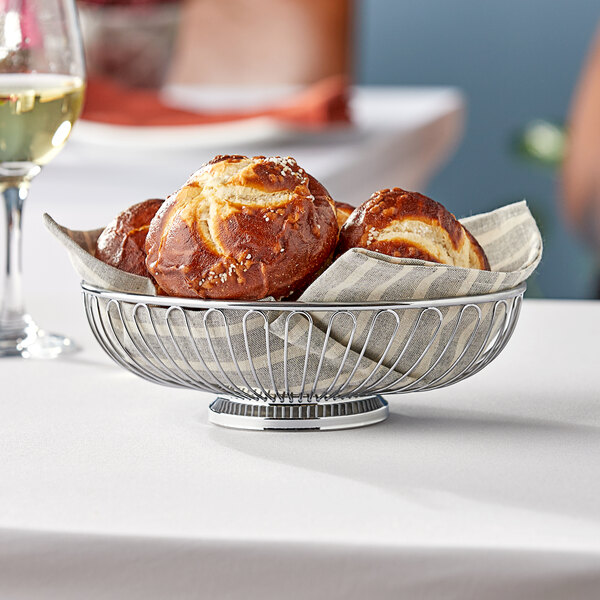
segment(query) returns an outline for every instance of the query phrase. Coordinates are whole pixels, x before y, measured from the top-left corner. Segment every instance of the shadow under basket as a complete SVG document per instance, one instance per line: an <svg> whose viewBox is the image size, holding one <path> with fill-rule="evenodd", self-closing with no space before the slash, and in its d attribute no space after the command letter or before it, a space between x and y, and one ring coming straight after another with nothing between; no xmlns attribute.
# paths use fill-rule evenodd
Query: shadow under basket
<svg viewBox="0 0 600 600"><path fill-rule="evenodd" d="M381 422L388 416L388 405L382 395L426 391L448 386L479 372L502 351L514 331L526 287L524 283L510 290L478 296L392 303L332 303L216 301L139 295L109 291L81 283L87 319L98 342L115 362L146 380L168 386L188 388L214 393L216 397L209 407L209 421L231 428L262 430L319 430L352 428Z"/></svg>

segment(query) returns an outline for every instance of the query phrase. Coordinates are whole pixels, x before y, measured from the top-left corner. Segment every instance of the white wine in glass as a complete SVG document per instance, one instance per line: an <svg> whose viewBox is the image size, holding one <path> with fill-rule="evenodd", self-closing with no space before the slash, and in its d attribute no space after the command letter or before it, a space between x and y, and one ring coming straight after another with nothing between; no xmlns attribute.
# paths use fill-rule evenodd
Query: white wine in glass
<svg viewBox="0 0 600 600"><path fill-rule="evenodd" d="M73 344L64 336L42 332L25 310L22 291L22 266L21 229L23 205L28 195L30 183L46 164L55 157L64 145L81 110L85 86L85 71L83 53L74 0L0 0L0 190L6 214L6 244L0 312L0 356L42 357L49 358L73 350Z"/></svg>

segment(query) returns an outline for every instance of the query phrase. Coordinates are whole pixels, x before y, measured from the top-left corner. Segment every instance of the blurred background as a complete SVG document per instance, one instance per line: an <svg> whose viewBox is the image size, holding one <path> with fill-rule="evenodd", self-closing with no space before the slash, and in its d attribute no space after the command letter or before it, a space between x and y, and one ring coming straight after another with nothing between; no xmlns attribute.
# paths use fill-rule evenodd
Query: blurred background
<svg viewBox="0 0 600 600"><path fill-rule="evenodd" d="M92 122L127 125L176 125L218 123L267 114L306 127L312 135L289 147L280 140L271 144L274 153L289 149L326 160L356 148L358 158L336 174L316 173L332 191L354 184L359 202L367 198L363 189L416 186L460 217L489 210L526 198L546 241L544 259L528 290L529 297L590 298L599 297L600 233L581 226L584 219L567 219L561 176L570 106L600 18L598 1L507 0L492 3L475 0L253 0L112 0L79 0L90 73L85 119ZM386 118L399 132L401 119L420 120L419 106L446 102L447 125L420 129L419 137L405 135L409 127L403 122L403 137L394 144L386 130ZM401 164L392 183L382 176L369 182L370 159L374 174L383 161ZM426 173L418 173L418 162L409 163L428 143L433 149L437 139L444 139L444 149L425 152L430 165ZM214 144L218 151L261 152L264 146L241 142ZM342 132L332 137L329 125L347 124L349 117L355 124L354 136ZM132 89L133 104L128 105L120 88L108 88L107 79ZM368 137L365 124L376 119L381 144ZM352 114L345 102L353 91L345 86L347 81L359 86ZM423 86L443 89L445 97L411 93ZM375 86L388 86L391 94L366 97ZM173 109L155 123L158 102ZM186 121L188 110L204 111L200 120ZM364 163L359 182L353 183L353 172ZM600 165L600 150L587 163ZM589 206L600 204L599 188ZM196 88L204 91L201 95L188 93ZM128 122L143 115L147 121Z"/></svg>
<svg viewBox="0 0 600 600"><path fill-rule="evenodd" d="M425 0L420 2L387 0L363 0L358 3L357 81L365 84L430 85L454 85L463 90L467 100L467 116L464 136L455 153L428 186L428 193L460 215L491 209L514 200L526 198L540 225L545 241L544 258L538 270L535 293L544 297L590 298L596 295L598 261L593 252L565 222L562 212L557 165L537 163L520 154L516 138L528 124L539 119L562 123L566 121L573 92L600 18L600 4L594 0L505 0L501 2L481 2L477 0Z"/></svg>

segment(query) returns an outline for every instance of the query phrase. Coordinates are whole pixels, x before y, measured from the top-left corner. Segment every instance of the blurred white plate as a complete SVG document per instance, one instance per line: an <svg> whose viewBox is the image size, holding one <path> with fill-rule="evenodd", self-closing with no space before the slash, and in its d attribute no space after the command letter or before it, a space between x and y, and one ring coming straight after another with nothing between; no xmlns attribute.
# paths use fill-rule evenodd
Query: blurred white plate
<svg viewBox="0 0 600 600"><path fill-rule="evenodd" d="M138 126L118 125L81 120L73 133L73 139L98 146L137 149L189 148L206 149L228 146L238 146L261 143L271 144L280 141L322 139L324 134L338 135L340 131L353 129L344 124L336 123L324 129L312 130L301 125L283 121L269 116L261 116L225 122L196 125L159 126ZM168 85L159 93L166 106L193 112L197 110L209 115L226 112L259 111L263 107L280 105L302 93L302 86L281 85L277 86L220 86Z"/></svg>
<svg viewBox="0 0 600 600"><path fill-rule="evenodd" d="M164 126L130 126L109 124L80 120L73 132L72 139L78 141L96 145L126 148L208 148L230 144L243 144L280 141L304 132L292 126L268 117L259 117L237 121L202 125Z"/></svg>
<svg viewBox="0 0 600 600"><path fill-rule="evenodd" d="M136 126L118 125L81 120L72 138L100 146L118 146L122 148L211 148L217 146L275 142L292 137L311 137L314 133L292 123L286 123L268 116L262 116L225 122L197 125L155 126ZM200 110L208 115L225 111L258 110L262 107L276 104L297 94L302 89L297 86L217 87L179 85L166 87L160 94L166 105L188 111Z"/></svg>

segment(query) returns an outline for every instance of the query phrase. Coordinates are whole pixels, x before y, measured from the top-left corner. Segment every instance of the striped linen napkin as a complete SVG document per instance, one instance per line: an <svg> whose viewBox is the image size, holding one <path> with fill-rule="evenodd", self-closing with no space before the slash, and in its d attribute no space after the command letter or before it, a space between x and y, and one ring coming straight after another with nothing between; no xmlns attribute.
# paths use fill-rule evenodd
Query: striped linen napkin
<svg viewBox="0 0 600 600"><path fill-rule="evenodd" d="M417 300L477 295L510 289L525 281L534 271L541 259L543 248L541 234L524 200L490 212L469 217L461 220L482 246L488 258L491 270L485 271L445 265L414 259L395 258L364 249L352 249L332 264L302 295L300 299L307 302L384 301Z"/></svg>

